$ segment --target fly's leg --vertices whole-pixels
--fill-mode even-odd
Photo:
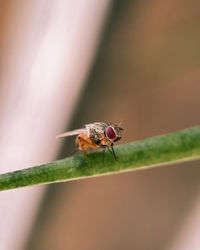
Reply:
[[[78,148],[76,148],[70,155],[70,156],[74,156],[78,151]]]
[[[104,163],[105,153],[107,147],[105,146],[107,145],[101,145],[102,151],[102,163]]]
[[[85,148],[82,148],[83,153],[86,159],[88,156]]]
[[[83,151],[84,155],[87,156],[87,152],[86,152],[88,148],[95,148],[95,149],[99,147],[100,146],[98,146],[92,142],[89,138],[86,137],[86,135],[78,135],[76,139],[77,148],[82,151]]]
[[[108,151],[113,155],[112,150],[108,147],[107,146]]]
[[[77,152],[79,150],[81,150],[83,153],[86,158],[87,156],[86,148],[87,150],[87,148],[85,144],[84,143],[82,138],[78,136],[76,140],[77,149],[74,151]]]
[[[104,163],[105,150],[104,148],[102,151],[102,163]]]
[[[115,160],[117,160],[117,157],[114,150],[113,145],[112,143],[111,148],[111,149],[108,147],[104,145],[101,145],[102,149],[103,147],[102,154],[102,162],[104,162],[104,158],[106,149],[112,154]]]
[[[113,146],[113,144],[111,144],[111,150],[113,151],[111,151],[115,160],[117,160],[117,159]]]
[[[70,155],[70,156],[74,156],[80,149],[80,145],[79,147],[80,142],[78,136],[76,139],[76,148]]]

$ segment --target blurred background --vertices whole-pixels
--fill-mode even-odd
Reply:
[[[122,123],[124,130],[122,143],[137,140],[194,126],[200,123],[199,107],[200,103],[200,1],[172,0],[131,1],[109,0],[78,0],[74,1],[64,0],[0,0],[0,173],[33,166],[68,156],[75,149],[74,137],[56,141],[55,136],[69,129],[75,129],[95,121]],[[200,214],[200,161],[196,161],[152,169],[102,177],[7,191],[0,193],[0,250],[19,250],[23,249],[40,250],[102,250],[119,250],[124,249],[149,250],[195,250],[200,249]]]

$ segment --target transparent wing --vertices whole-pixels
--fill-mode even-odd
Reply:
[[[80,134],[82,133],[87,134],[87,129],[86,128],[83,128],[79,129],[71,131],[66,132],[55,137],[57,138],[66,137],[75,135]]]

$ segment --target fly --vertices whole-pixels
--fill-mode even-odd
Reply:
[[[90,148],[95,149],[102,148],[103,150],[103,162],[104,160],[104,154],[106,149],[107,149],[112,153],[115,160],[117,159],[115,152],[113,148],[114,143],[121,139],[121,133],[124,129],[114,124],[109,124],[101,122],[96,122],[94,123],[87,124],[86,123],[85,128],[78,129],[71,131],[66,132],[57,136],[57,138],[70,136],[77,135],[76,140],[77,150],[75,151],[79,150],[82,151],[86,156],[87,154],[87,149]]]

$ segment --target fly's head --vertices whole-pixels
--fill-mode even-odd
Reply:
[[[113,143],[114,143],[121,139],[122,135],[121,137],[121,134],[123,130],[124,129],[116,125],[111,124],[109,125],[108,125],[105,131],[105,134],[108,139]]]

